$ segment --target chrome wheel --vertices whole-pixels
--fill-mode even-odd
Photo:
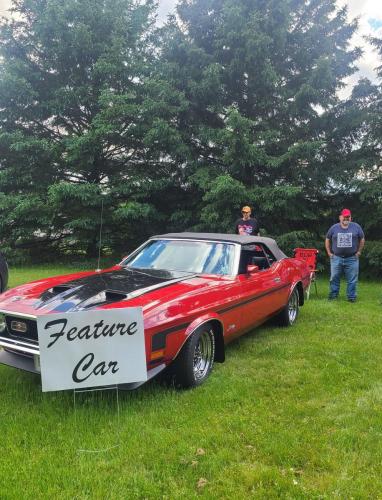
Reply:
[[[195,348],[193,360],[193,370],[195,382],[199,382],[205,378],[208,374],[211,369],[213,363],[214,357],[215,344],[214,339],[214,333],[210,330],[203,330],[199,337],[197,344]]]
[[[299,308],[299,301],[298,292],[296,288],[295,288],[292,293],[289,299],[288,306],[288,314],[289,324],[293,324],[295,321],[297,317]]]
[[[298,284],[292,291],[289,297],[288,301],[283,308],[277,315],[276,319],[280,326],[288,327],[294,324],[298,316],[300,303]]]
[[[192,388],[201,385],[208,377],[213,367],[215,356],[215,333],[211,324],[207,323],[198,327],[188,338],[177,357],[169,367],[172,374],[172,379],[176,386],[184,388]]]

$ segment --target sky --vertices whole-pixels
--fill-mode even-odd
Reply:
[[[348,5],[349,15],[349,19],[359,18],[359,28],[358,33],[354,36],[352,41],[354,45],[360,46],[364,49],[364,54],[357,63],[359,70],[356,74],[349,78],[348,82],[350,87],[361,77],[366,77],[373,81],[376,77],[374,69],[381,64],[376,53],[370,45],[364,41],[364,37],[373,36],[382,37],[382,15],[381,0],[338,0],[338,5]]]
[[[359,31],[353,38],[352,43],[363,48],[364,54],[357,63],[359,71],[348,79],[346,83],[348,84],[347,88],[341,92],[341,97],[345,97],[350,93],[352,85],[361,77],[366,77],[373,81],[375,80],[375,75],[374,68],[380,64],[377,55],[370,45],[364,39],[364,37],[371,36],[377,36],[382,37],[382,0],[337,0],[338,6],[348,5],[349,19],[359,18]],[[159,18],[163,19],[174,10],[176,0],[159,0]],[[0,15],[6,15],[12,0],[0,0]]]

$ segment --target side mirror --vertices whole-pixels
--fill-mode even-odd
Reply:
[[[248,266],[247,264],[247,274],[252,275],[252,274],[256,274],[259,270],[259,267],[256,265],[249,264]]]

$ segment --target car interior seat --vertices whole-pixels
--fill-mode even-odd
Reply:
[[[253,256],[252,259],[252,264],[258,266],[260,270],[266,269],[269,267],[269,263],[266,257],[264,256]]]

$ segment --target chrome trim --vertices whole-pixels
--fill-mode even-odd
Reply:
[[[234,243],[235,247],[236,247],[235,250],[236,253],[234,261],[234,267],[233,272],[234,270],[234,276],[237,276],[239,273],[239,267],[241,252],[241,245]]]
[[[28,344],[23,342],[19,342],[12,339],[9,339],[4,337],[0,337],[0,347],[10,348],[14,351],[20,351],[20,353],[24,353],[26,352],[31,354],[35,354],[39,355],[40,353],[38,346],[33,346],[32,344]]]
[[[224,336],[224,326],[223,322],[220,318],[216,317],[211,317],[207,319],[198,324],[192,331],[188,336],[187,334],[187,338],[198,328],[203,325],[209,322],[216,321],[217,321],[221,324],[223,336]],[[193,322],[193,324],[196,320],[196,319]]]
[[[143,248],[144,248],[151,239],[149,240],[148,240],[143,243],[136,249],[131,253],[126,256],[118,265],[119,265],[122,267],[127,267],[122,264],[126,259],[128,259],[138,253]]]
[[[4,337],[0,336],[0,341],[4,340],[8,342],[15,342],[15,343],[20,345],[24,345],[28,347],[32,346],[36,346],[37,349],[38,345],[39,344],[35,344],[31,342],[25,342],[20,340],[16,340],[12,338]]]
[[[35,315],[20,313],[12,311],[0,309],[0,314],[4,314],[11,315],[15,317],[23,318],[28,319],[37,319],[37,316]]]

